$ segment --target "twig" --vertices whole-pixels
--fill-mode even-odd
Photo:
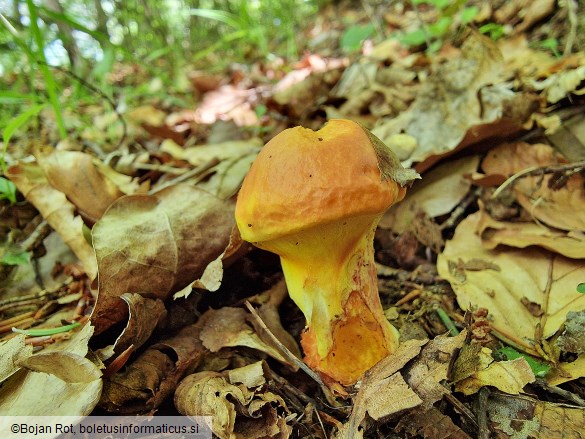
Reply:
[[[574,173],[582,171],[585,167],[585,160],[568,164],[556,165],[552,165],[540,167],[530,167],[519,172],[510,177],[501,185],[494,192],[491,197],[493,199],[497,198],[504,190],[518,179],[530,176],[537,176],[559,172],[570,172]]]
[[[445,393],[444,397],[452,406],[469,420],[473,425],[476,429],[479,428],[478,424],[474,415],[472,411],[467,408],[464,404],[451,393]]]
[[[442,230],[453,227],[455,226],[459,219],[465,212],[469,205],[477,199],[480,195],[481,189],[478,187],[468,193],[464,198],[452,212],[449,218],[441,224],[439,225],[439,229]]]
[[[489,388],[483,387],[479,390],[478,399],[477,421],[478,427],[478,439],[489,439],[490,435],[488,424],[487,415],[487,405],[490,393]]]
[[[577,20],[577,3],[573,0],[566,0],[565,5],[567,12],[568,19],[570,26],[565,46],[563,52],[563,56],[569,55],[572,51],[577,32],[578,21]]]
[[[317,382],[323,391],[329,402],[335,401],[335,399],[327,387],[318,375],[304,363],[293,354],[270,330],[263,321],[249,301],[245,301],[245,305],[253,317],[269,337],[287,358],[290,361],[297,366],[316,382]]]
[[[61,284],[52,289],[45,289],[36,293],[28,295],[14,297],[3,300],[0,301],[0,311],[4,310],[7,306],[23,302],[38,301],[38,300],[58,293],[61,288],[68,285],[73,281],[73,277],[70,277]]]
[[[564,398],[574,404],[585,408],[585,400],[573,393],[564,389],[554,386],[549,385],[545,379],[537,378],[536,383],[538,386],[549,392],[560,396]]]
[[[187,180],[193,177],[198,176],[202,176],[208,171],[219,163],[219,159],[214,158],[196,168],[189,171],[170,180],[158,187],[151,189],[148,193],[152,195],[166,188]]]

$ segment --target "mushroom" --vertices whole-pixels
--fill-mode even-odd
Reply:
[[[307,326],[301,337],[305,363],[318,372],[330,384],[352,385],[364,372],[397,348],[398,334],[385,318],[379,297],[373,246],[374,233],[380,218],[386,209],[405,197],[406,186],[419,176],[414,170],[403,168],[394,154],[376,137],[356,122],[345,120],[331,120],[319,131],[298,127],[285,130],[268,142],[255,160],[241,187],[236,206],[236,221],[242,238],[258,247],[279,255],[290,296],[303,312]]]

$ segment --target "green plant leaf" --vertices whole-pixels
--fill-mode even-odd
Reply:
[[[16,187],[13,182],[3,177],[0,177],[0,200],[5,199],[9,200],[11,204],[16,204]]]
[[[417,30],[407,33],[399,37],[399,41],[404,45],[409,46],[419,46],[425,44],[427,40],[425,32],[421,29],[417,29]]]
[[[30,253],[20,249],[9,249],[2,257],[0,263],[4,265],[25,265],[29,263],[31,257]]]
[[[488,34],[492,40],[496,40],[500,38],[504,35],[505,31],[504,26],[500,24],[494,23],[487,23],[479,28],[480,33],[484,34]]]
[[[451,17],[443,16],[437,22],[432,24],[428,26],[429,32],[431,36],[439,38],[443,37],[448,31],[453,21]]]
[[[581,283],[579,284],[578,284],[576,289],[578,293],[583,294],[585,294],[585,283]]]
[[[33,94],[24,94],[12,91],[2,90],[0,93],[0,104],[21,104],[27,102],[36,102],[39,100],[37,96]]]
[[[362,42],[372,35],[374,31],[374,27],[372,23],[367,25],[355,25],[351,26],[345,30],[341,37],[340,42],[340,46],[342,50],[348,53],[356,51],[360,49]]]
[[[460,16],[461,24],[464,25],[468,24],[473,21],[473,20],[477,15],[479,12],[479,8],[476,6],[472,6],[463,9]]]
[[[551,369],[551,366],[545,363],[539,361],[528,355],[521,353],[510,347],[502,347],[498,352],[504,356],[505,356],[507,360],[513,360],[522,357],[526,360],[536,377],[545,377]]]
[[[115,55],[116,53],[115,46],[108,44],[103,54],[103,58],[95,65],[92,72],[95,78],[103,78],[107,73],[111,71],[113,65],[115,60]]]
[[[19,129],[23,125],[38,114],[42,109],[46,107],[46,104],[39,104],[31,107],[22,113],[12,119],[4,128],[3,133],[3,137],[4,147],[6,147],[15,131]]]
[[[191,9],[189,14],[218,21],[228,25],[236,29],[242,29],[242,24],[238,18],[238,16],[229,12],[219,10],[209,9]]]

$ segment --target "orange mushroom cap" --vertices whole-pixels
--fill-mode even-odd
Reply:
[[[285,130],[268,142],[255,160],[240,190],[236,210],[236,219],[242,238],[250,242],[261,242],[292,233],[318,224],[322,224],[342,218],[383,212],[391,205],[404,197],[406,189],[393,180],[382,180],[379,157],[368,132],[358,124],[349,120],[331,120],[319,131],[298,127]]]

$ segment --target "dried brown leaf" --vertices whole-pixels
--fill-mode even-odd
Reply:
[[[461,428],[454,424],[451,418],[445,415],[435,407],[417,407],[402,417],[396,429],[412,436],[419,435],[425,438],[432,439],[472,439]]]
[[[205,347],[211,351],[216,352],[225,347],[244,346],[259,350],[267,354],[281,362],[295,368],[295,365],[289,361],[287,357],[282,355],[278,348],[274,346],[270,339],[262,339],[251,324],[249,322],[249,314],[241,308],[225,307],[217,310],[210,310],[203,315],[200,320],[203,327],[201,334],[201,339]],[[294,351],[299,352],[298,346]],[[285,344],[290,341],[284,340]],[[278,318],[275,315],[273,319]]]
[[[440,336],[432,340],[425,346],[420,354],[408,369],[406,381],[422,400],[422,407],[428,409],[445,394],[449,393],[449,390],[440,383],[447,379],[450,363],[455,352],[462,347],[467,333],[463,331],[459,335],[454,337]]]
[[[121,353],[132,346],[134,350],[138,350],[148,339],[156,328],[159,322],[166,314],[166,310],[163,302],[159,299],[151,299],[138,294],[125,293],[121,297],[126,304],[129,310],[129,316],[127,325],[116,341],[114,347],[115,353]]]
[[[156,409],[175,390],[178,383],[188,370],[194,369],[208,352],[202,345],[199,339],[200,325],[194,324],[181,329],[177,334],[150,347],[135,360],[129,364],[121,371],[104,381],[104,387],[100,403],[102,407],[111,412],[128,413],[145,413]],[[174,356],[169,352],[174,351]]]
[[[252,439],[269,438],[288,438],[292,430],[286,423],[285,417],[280,414],[289,412],[285,402],[281,397],[265,389],[258,383],[264,380],[262,362],[258,362],[243,367],[222,373],[212,372],[200,372],[188,376],[180,383],[175,394],[175,405],[180,413],[190,416],[213,416],[213,433],[223,439],[248,438]],[[242,376],[245,382],[252,380],[252,390],[241,382]]]
[[[56,189],[62,192],[77,208],[80,214],[92,224],[99,219],[114,200],[125,194],[95,166],[93,156],[77,151],[64,151],[52,150],[45,154],[36,154],[39,165],[44,172],[49,183]]]
[[[366,412],[373,419],[378,420],[399,412],[416,406],[422,403],[420,397],[410,389],[399,372],[402,367],[419,353],[426,340],[410,340],[400,344],[396,352],[386,357],[365,373],[357,393],[355,397],[351,414],[348,420],[338,432],[335,437],[339,439],[345,439],[363,437],[363,430],[359,428],[366,418]]]
[[[467,132],[474,127],[498,121],[502,117],[503,107],[506,101],[512,98],[513,94],[507,86],[503,84],[500,76],[503,68],[503,60],[500,51],[490,39],[474,32],[468,36],[462,48],[460,56],[451,58],[441,65],[436,66],[433,73],[422,87],[409,109],[403,112],[396,119],[384,120],[372,131],[385,142],[391,135],[403,132],[417,138],[417,146],[406,161],[406,165],[452,151],[462,142]]]
[[[98,333],[125,317],[126,311],[120,302],[120,296],[125,293],[138,293],[164,300],[171,294],[183,288],[200,276],[207,265],[219,255],[227,246],[234,221],[232,205],[219,199],[205,191],[180,183],[162,190],[154,195],[133,195],[123,197],[116,201],[94,227],[92,233],[99,269],[99,296],[92,317]]]

